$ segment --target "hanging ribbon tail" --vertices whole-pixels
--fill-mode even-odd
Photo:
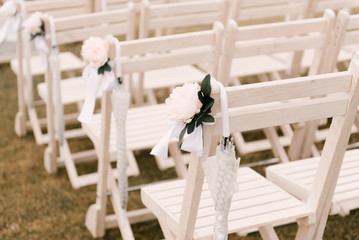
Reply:
[[[111,71],[105,71],[104,73],[103,82],[103,86],[102,90],[105,92],[113,90],[117,85],[118,84],[116,80],[116,78],[113,72]],[[109,63],[112,68],[114,65],[114,63]]]
[[[9,29],[6,37],[6,41],[11,42],[16,42],[17,40],[18,35],[18,31],[20,27],[21,21],[21,16],[22,15],[18,14],[14,16],[9,17],[13,19],[12,22],[12,23]]]
[[[8,17],[0,30],[0,44],[4,41],[8,33],[10,27],[10,23],[11,24],[9,20],[10,20]]]
[[[128,187],[127,168],[126,145],[126,126],[127,110],[129,106],[130,102],[130,93],[126,92],[123,85],[119,85],[114,91],[112,95],[112,103],[115,120],[116,132],[117,163],[118,179],[118,186],[120,198],[121,209],[122,213],[121,216],[121,220],[124,221],[126,217],[126,213],[128,197],[128,193],[127,191]]]
[[[48,63],[47,62],[47,55],[49,51],[48,47],[47,46],[45,38],[43,37],[38,36],[33,39],[35,48],[39,54],[41,58],[42,66],[44,68],[46,68]]]
[[[152,150],[150,154],[156,156],[167,159],[168,157],[168,146],[171,139],[171,138],[178,137],[185,125],[182,123],[172,123],[171,125],[170,123],[169,129],[166,133],[161,139],[155,146]]]
[[[198,156],[202,156],[203,146],[202,126],[202,125],[197,126],[194,131],[185,138],[181,146],[181,148],[182,150],[196,154]]]
[[[98,89],[100,85],[101,79],[99,79],[99,76],[97,72],[97,69],[92,67],[88,65],[89,66],[86,66],[82,75],[82,76],[86,81],[86,96],[85,101],[78,119],[81,122],[87,122],[91,120],[95,107],[95,103]]]
[[[8,16],[5,21],[1,29],[0,30],[0,44],[5,40],[9,42],[16,42],[17,38],[17,33],[20,26],[21,19],[20,14],[18,14],[14,16]]]
[[[13,19],[11,17],[7,17],[7,18],[4,23],[1,29],[0,30],[0,45],[7,37],[8,33],[10,29],[10,27],[12,24]]]

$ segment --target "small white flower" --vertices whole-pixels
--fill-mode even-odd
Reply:
[[[17,10],[17,5],[15,1],[11,0],[6,2],[0,7],[0,16],[2,16],[6,17],[15,15],[15,14]]]
[[[166,100],[166,104],[170,112],[170,119],[179,122],[190,123],[192,120],[195,114],[199,113],[202,106],[202,104],[198,98],[198,92],[200,89],[199,83],[185,83],[182,87],[178,87],[174,89],[170,95]]]
[[[90,66],[98,68],[102,66],[106,63],[108,59],[108,55],[109,47],[106,41],[103,39],[99,37],[90,37],[89,39],[85,41],[83,45],[81,50],[81,54],[84,58],[86,60],[89,62]]]
[[[43,24],[42,17],[43,19],[43,14],[40,12],[36,12],[29,17],[29,18],[24,21],[23,26],[25,30],[32,34],[37,34],[35,33],[41,32],[41,25]]]

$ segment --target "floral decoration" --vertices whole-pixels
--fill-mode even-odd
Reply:
[[[43,19],[43,13],[39,12],[34,12],[36,13],[32,14],[29,18],[24,21],[23,25],[24,29],[28,31],[31,35],[31,40],[32,40],[39,36],[42,37],[46,36],[45,35],[45,27]]]
[[[84,59],[88,61],[90,66],[96,68],[98,68],[98,74],[102,74],[106,71],[110,72],[112,68],[109,64],[109,60],[108,55],[109,47],[107,41],[99,37],[91,37],[85,41],[82,47],[81,51],[81,55],[82,55]]]
[[[178,147],[180,147],[185,133],[190,134],[195,130],[195,128],[202,124],[203,122],[208,123],[214,122],[214,117],[210,115],[212,107],[214,103],[214,99],[210,95],[211,91],[210,81],[211,77],[208,73],[203,80],[201,86],[198,85],[198,83],[187,83],[181,87],[178,87],[173,90],[170,96],[166,100],[166,104],[170,112],[170,118],[177,122],[181,122],[185,125],[181,132],[179,136],[179,140]]]

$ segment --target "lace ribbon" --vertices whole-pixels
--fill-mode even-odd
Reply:
[[[21,15],[19,14],[14,15],[16,16],[8,16],[5,21],[1,29],[0,30],[0,44],[5,40],[9,42],[16,42],[17,38],[17,33],[19,29],[21,20]]]
[[[85,79],[87,83],[86,96],[84,104],[78,119],[81,122],[88,122],[91,118],[94,112],[95,104],[97,93],[101,85],[103,86],[101,90],[105,92],[110,91],[116,86],[116,78],[113,72],[105,71],[104,74],[98,74],[98,68],[87,65],[84,70],[82,75],[83,79]],[[112,68],[114,66],[114,62],[109,62],[109,64]]]

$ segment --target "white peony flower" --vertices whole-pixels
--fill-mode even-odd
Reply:
[[[42,19],[43,15],[41,12],[36,12],[29,17],[29,18],[24,21],[23,26],[25,30],[32,34],[37,34],[35,33],[41,32],[41,26],[43,23]]]
[[[102,66],[106,63],[108,59],[108,55],[109,47],[106,41],[103,39],[99,37],[90,37],[89,39],[85,41],[83,45],[81,50],[81,54],[84,58],[86,60],[89,62],[90,66],[98,68]]]
[[[6,2],[0,7],[0,16],[8,17],[9,16],[14,16],[17,10],[17,5],[15,1],[11,0]]]
[[[202,107],[202,104],[198,98],[198,92],[200,89],[199,83],[185,83],[182,87],[178,87],[174,89],[170,95],[166,100],[166,104],[170,112],[170,119],[179,122],[190,123],[192,120],[194,115],[200,112],[200,108]]]

